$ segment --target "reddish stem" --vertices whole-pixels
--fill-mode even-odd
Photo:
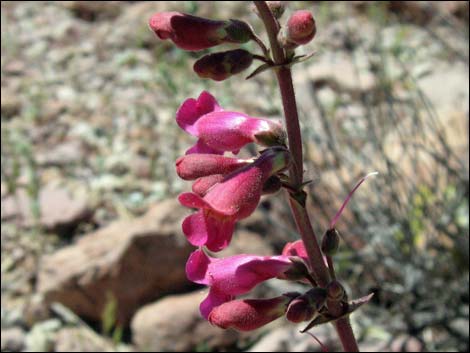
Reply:
[[[303,180],[303,165],[301,133],[291,71],[289,67],[285,66],[280,66],[276,68],[276,74],[281,93],[282,100],[284,111],[290,151],[294,162],[290,170],[290,182],[294,189],[301,193],[301,189]],[[292,212],[298,229],[306,248],[313,274],[318,285],[325,287],[331,278],[328,270],[324,263],[322,254],[308,215],[307,211],[303,202],[296,198],[295,194],[291,194],[289,200]],[[277,41],[277,35],[279,31],[279,24],[271,12],[265,1],[254,1],[255,5],[267,31],[275,64],[286,64],[286,58],[285,53]],[[345,351],[358,351],[358,347],[348,317],[336,320],[335,326]]]
[[[343,348],[345,352],[359,352],[359,348],[356,341],[352,328],[349,321],[349,317],[345,317],[335,321],[334,324],[341,341]]]

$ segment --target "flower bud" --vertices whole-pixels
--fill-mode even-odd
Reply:
[[[270,299],[255,299],[235,300],[227,302],[214,308],[210,313],[208,319],[211,323],[224,329],[231,328],[242,331],[250,331],[259,328],[280,317],[285,313],[286,307],[291,298],[285,295]]]
[[[325,289],[317,287],[312,289],[300,296],[292,300],[289,305],[286,313],[286,317],[289,321],[297,323],[310,320],[317,314],[320,309],[324,306],[327,296]]]
[[[286,318],[290,321],[295,323],[299,323],[304,321],[308,321],[312,319],[316,312],[305,297],[302,296],[293,300],[292,300],[288,307],[286,314]]]
[[[252,54],[246,50],[240,49],[239,49],[215,53],[206,55],[196,61],[193,68],[200,78],[211,78],[216,81],[222,81],[233,75],[237,74],[248,68],[251,64],[253,60]]]
[[[149,23],[150,27],[160,39],[171,39],[179,48],[190,51],[196,51],[209,48],[224,43],[244,43],[248,41],[252,38],[252,32],[249,26],[244,22],[235,20],[221,21],[202,18],[179,12],[160,12],[155,14],[150,18]]]
[[[337,251],[339,246],[339,235],[338,231],[334,228],[327,230],[322,239],[321,246],[322,253],[325,255],[330,256],[334,255]]]
[[[266,3],[275,18],[277,19],[281,18],[283,14],[285,11],[286,6],[285,5],[285,1],[266,1]],[[259,17],[259,13],[257,7],[253,5],[252,9]]]
[[[336,301],[340,301],[344,298],[345,294],[345,291],[343,287],[339,281],[335,280],[333,280],[327,285],[326,289],[327,295],[329,300]]]
[[[305,10],[301,10],[293,13],[290,17],[284,30],[280,32],[280,41],[283,46],[291,49],[297,46],[306,44],[312,40],[316,33],[316,26],[315,21],[310,11]]]
[[[267,4],[272,13],[274,17],[278,19],[282,16],[285,11],[285,2],[283,1],[267,1]]]

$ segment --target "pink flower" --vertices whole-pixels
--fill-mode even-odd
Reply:
[[[176,164],[176,169],[178,176],[185,180],[195,180],[195,179],[216,174],[226,175],[236,170],[253,162],[251,159],[242,159],[226,157],[214,154],[189,154],[177,159]]]
[[[182,193],[178,199],[183,206],[199,209],[196,213],[189,216],[183,221],[183,231],[190,243],[196,246],[206,246],[212,251],[219,251],[226,247],[230,242],[236,221],[246,218],[256,209],[261,196],[264,183],[271,176],[287,167],[289,163],[289,152],[282,147],[267,149],[256,161],[228,175],[220,182],[212,186],[203,197],[194,193]]]
[[[223,110],[212,95],[205,91],[196,99],[188,99],[181,105],[176,114],[176,121],[181,128],[192,135],[198,137],[197,143],[185,153],[187,154],[196,153],[206,153],[223,154],[224,151],[231,151],[237,153],[239,149],[249,143],[254,142],[264,146],[285,145],[285,132],[280,124],[266,119],[256,118],[250,117],[242,113]]]
[[[284,315],[287,307],[292,298],[283,295],[278,297],[269,299],[256,299],[234,300],[220,305],[214,308],[210,313],[208,317],[209,322],[224,329],[231,328],[242,331],[248,331],[256,329]]]
[[[244,43],[248,41],[252,38],[252,32],[250,28],[246,23],[236,20],[218,21],[194,16],[178,12],[160,12],[155,14],[150,18],[149,23],[150,27],[160,39],[171,39],[179,48],[190,51],[196,51],[212,47],[224,43]]]
[[[200,249],[193,252],[188,259],[186,266],[186,272],[188,279],[196,283],[203,284],[210,287],[209,293],[205,300],[200,305],[201,314],[207,319],[213,308],[218,306],[231,300],[236,296],[244,294],[248,292],[257,285],[264,281],[281,275],[292,267],[292,263],[287,256],[259,256],[242,254],[220,259],[212,258],[209,257]]]

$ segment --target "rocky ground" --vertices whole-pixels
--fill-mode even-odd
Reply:
[[[203,88],[215,93],[222,106],[260,116],[281,117],[280,100],[271,74],[264,73],[246,82],[242,76],[219,83],[200,81],[190,70],[199,54],[188,54],[156,39],[147,26],[148,17],[156,11],[177,10],[226,19],[241,17],[260,29],[259,22],[245,2],[6,2],[1,2],[1,164],[1,256],[1,351],[304,351],[321,350],[316,341],[282,319],[250,335],[216,329],[200,318],[197,307],[203,293],[186,279],[183,266],[191,249],[181,232],[180,222],[187,213],[175,200],[177,193],[188,188],[174,173],[174,160],[186,150],[190,140],[175,127],[174,112],[184,99],[197,96]],[[363,351],[468,350],[468,95],[468,2],[356,2],[291,2],[291,9],[309,8],[314,12],[318,29],[317,38],[300,52],[317,52],[311,60],[293,68],[305,142],[305,155],[311,211],[320,234],[358,177],[374,169],[381,174],[359,191],[339,227],[345,241],[337,258],[339,275],[349,284],[354,297],[374,291],[377,299],[352,317]],[[265,200],[259,210],[239,227],[230,251],[274,255],[286,240],[297,239],[282,194]],[[332,350],[339,345],[329,325],[311,331]],[[261,296],[287,289],[271,280],[256,290]]]

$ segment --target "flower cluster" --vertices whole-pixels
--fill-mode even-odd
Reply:
[[[186,265],[186,275],[192,282],[210,287],[207,296],[200,305],[201,315],[214,325],[241,330],[254,330],[284,315],[291,322],[311,321],[307,329],[313,325],[337,319],[348,314],[368,300],[367,298],[357,303],[348,303],[346,294],[341,284],[326,274],[324,280],[317,282],[318,273],[311,271],[316,268],[309,261],[318,260],[326,273],[332,256],[338,248],[339,236],[334,226],[353,193],[368,176],[362,179],[349,195],[324,236],[318,258],[308,254],[301,240],[286,244],[281,254],[274,256],[259,256],[252,254],[241,254],[223,258],[212,258],[207,251],[216,252],[223,250],[230,244],[237,222],[250,216],[255,210],[262,196],[278,191],[283,185],[294,195],[301,195],[303,191],[290,183],[283,173],[295,159],[286,146],[286,132],[280,123],[264,118],[252,117],[237,111],[224,110],[210,93],[203,91],[196,100],[192,98],[183,101],[176,114],[176,123],[187,133],[195,138],[194,144],[176,162],[176,172],[182,179],[192,181],[192,192],[184,192],[177,197],[181,205],[196,210],[183,220],[182,229],[188,241],[197,248],[190,256]],[[254,39],[260,46],[265,56],[254,55],[242,48],[205,55],[194,64],[194,71],[201,77],[221,81],[248,68],[256,58],[264,62],[250,77],[264,70],[280,66],[271,60],[269,51],[246,23],[238,20],[211,20],[177,12],[160,12],[151,17],[149,25],[160,39],[168,39],[183,50],[198,51],[227,43],[241,44]],[[310,11],[295,11],[284,26],[279,25],[278,42],[291,64],[298,62],[303,58],[291,55],[297,46],[307,44],[316,34],[316,24]],[[239,299],[261,283],[272,278],[309,283],[313,287],[304,293],[290,292],[268,299]],[[250,143],[263,147],[258,156],[246,159],[237,157],[240,150]],[[275,1],[266,3],[277,22],[284,12],[283,2]]]
[[[225,258],[212,258],[205,252],[204,247],[213,252],[220,251],[229,245],[236,222],[251,215],[256,208],[262,195],[278,190],[281,185],[279,174],[289,166],[291,156],[285,146],[285,133],[281,124],[270,120],[248,116],[242,113],[222,109],[214,97],[207,92],[202,92],[197,99],[187,99],[177,111],[176,120],[179,126],[198,140],[176,162],[176,172],[182,179],[193,181],[192,192],[182,193],[178,199],[182,205],[197,210],[183,220],[182,229],[189,242],[199,248],[190,255],[186,267],[187,276],[192,281],[209,287],[209,293],[200,306],[201,314],[212,323],[223,328],[235,328],[241,330],[250,330],[261,326],[285,314],[288,310],[289,303],[301,293],[286,293],[278,297],[269,299],[235,299],[240,295],[245,294],[260,283],[271,278],[305,280],[309,275],[306,252],[301,241],[287,244],[282,254],[277,256],[260,256],[249,254],[242,254]],[[234,156],[249,142],[265,147],[257,158],[243,159]],[[224,155],[232,152],[232,156]]]

